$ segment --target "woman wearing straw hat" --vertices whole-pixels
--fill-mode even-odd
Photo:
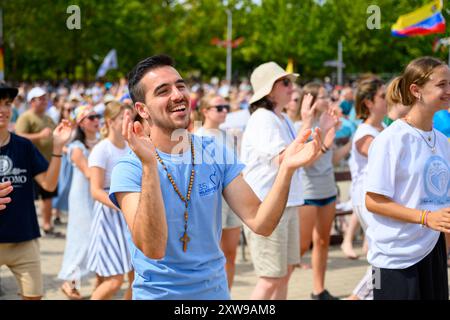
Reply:
[[[273,184],[286,147],[294,140],[297,134],[293,124],[286,115],[282,113],[283,108],[290,102],[293,91],[293,83],[299,74],[285,72],[281,67],[274,62],[269,62],[256,67],[251,76],[251,82],[254,92],[250,102],[250,118],[243,136],[241,157],[246,166],[243,172],[244,178],[261,200],[265,198]],[[286,299],[289,279],[295,265],[300,262],[299,233],[297,210],[303,202],[299,169],[293,176],[286,208],[279,224],[271,235],[267,237],[256,235],[249,228],[245,228],[255,270],[259,278],[251,297],[253,299]],[[304,119],[302,131],[310,127],[308,119]]]

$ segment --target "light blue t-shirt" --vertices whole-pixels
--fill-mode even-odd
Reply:
[[[196,299],[201,300],[210,299],[217,300],[230,298],[224,266],[225,259],[220,247],[222,227],[221,223],[222,191],[230,182],[238,176],[244,167],[237,159],[233,153],[224,146],[219,146],[209,137],[193,137],[195,152],[195,176],[188,211],[188,235],[190,239],[187,246],[187,251],[183,252],[183,244],[180,240],[184,233],[184,204],[172,186],[162,166],[158,162],[158,168],[168,227],[168,238],[165,258],[158,260],[148,258],[133,243],[128,235],[132,261],[136,274],[133,286],[133,299]],[[132,152],[120,160],[114,168],[110,190],[110,199],[118,206],[114,193],[119,192],[141,192],[142,165],[137,156]],[[159,152],[160,156],[171,174],[181,193],[185,196],[187,190],[192,167],[190,150],[179,156]]]

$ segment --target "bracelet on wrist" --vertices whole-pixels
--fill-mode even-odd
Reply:
[[[423,228],[425,216],[426,211],[424,210],[421,211],[420,222],[420,224]]]
[[[427,223],[428,219],[428,215],[429,215],[431,211],[430,210],[426,210],[424,221],[424,226],[427,227],[428,227],[428,221]]]
[[[52,157],[62,158],[63,155],[61,154],[52,154]]]

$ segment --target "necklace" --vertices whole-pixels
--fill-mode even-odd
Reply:
[[[157,151],[156,151],[156,157],[159,162],[162,166],[165,171],[167,176],[175,191],[178,195],[180,199],[184,202],[185,206],[184,219],[184,231],[183,236],[179,239],[183,244],[183,251],[186,252],[187,250],[187,244],[190,240],[190,239],[187,233],[188,221],[188,205],[190,200],[192,188],[194,180],[195,172],[194,168],[195,162],[195,157],[193,141],[192,136],[190,138],[191,154],[191,158],[193,169],[192,167],[187,193],[185,198],[179,190],[171,174],[169,173],[167,168]]]
[[[432,131],[434,137],[434,141],[432,145],[428,142],[431,142],[432,141],[431,136],[425,138],[419,130],[410,123],[409,119],[405,117],[404,119],[408,125],[414,129],[421,137],[426,143],[429,148],[430,148],[432,153],[435,154],[436,152],[436,147],[435,149],[436,141],[436,134],[433,128]]]

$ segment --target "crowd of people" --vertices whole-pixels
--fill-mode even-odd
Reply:
[[[158,55],[140,61],[121,82],[50,86],[49,82],[33,86],[22,84],[17,88],[0,83],[0,265],[6,265],[16,277],[23,299],[39,299],[44,296],[38,239],[40,234],[34,201],[39,201],[40,227],[45,237],[65,237],[66,243],[60,272],[61,290],[70,299],[82,299],[79,288],[82,278],[96,276],[91,299],[113,299],[127,278],[129,285],[123,299],[229,299],[234,277],[236,254],[243,229],[257,278],[250,299],[287,299],[289,280],[295,268],[313,268],[313,300],[337,300],[326,288],[325,279],[332,226],[335,219],[338,196],[334,171],[337,164],[348,166],[352,179],[350,191],[353,213],[349,218],[341,248],[349,259],[358,259],[352,245],[360,225],[365,233],[365,248],[369,264],[367,272],[348,299],[448,299],[448,251],[450,243],[450,70],[446,64],[429,56],[413,60],[397,78],[385,82],[374,74],[365,74],[352,84],[342,87],[330,85],[329,81],[298,84],[299,75],[287,72],[274,62],[263,63],[253,70],[250,79],[235,85],[214,80],[209,83],[186,82],[176,69],[170,56]],[[55,228],[64,213],[68,214],[66,235],[59,233]],[[302,258],[311,249],[311,267],[302,262]]]

